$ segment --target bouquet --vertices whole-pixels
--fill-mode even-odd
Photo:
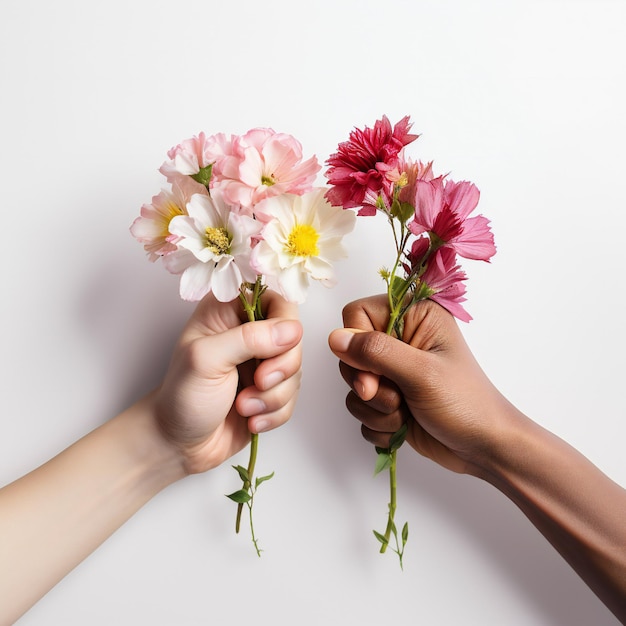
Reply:
[[[434,175],[432,162],[415,161],[405,155],[405,148],[419,137],[410,133],[412,124],[408,115],[393,126],[384,115],[372,128],[353,129],[348,140],[339,144],[336,152],[328,158],[326,175],[330,187],[326,195],[331,204],[346,209],[357,209],[360,216],[382,215],[390,225],[395,245],[395,257],[390,268],[381,268],[380,273],[386,285],[390,313],[387,332],[401,340],[403,336],[403,319],[408,310],[419,301],[429,298],[437,302],[462,321],[469,322],[471,317],[464,308],[466,275],[459,265],[458,257],[489,261],[496,251],[488,220],[482,215],[470,216],[479,202],[479,191],[473,183],[466,181],[455,182],[447,175]],[[401,566],[408,535],[408,522],[398,534],[395,518],[397,500],[396,455],[405,438],[407,430],[406,425],[392,435],[387,449],[377,448],[375,475],[387,469],[389,474],[390,496],[385,532],[374,531],[381,553],[385,553],[393,535],[394,541],[393,550],[398,556]]]
[[[218,301],[229,302],[238,297],[250,322],[263,318],[261,296],[267,288],[277,291],[288,301],[301,303],[305,301],[310,278],[330,287],[336,283],[332,262],[347,256],[341,239],[354,228],[355,215],[330,204],[326,198],[326,188],[313,186],[320,167],[315,156],[303,160],[301,144],[292,136],[265,128],[253,128],[243,135],[199,134],[171,148],[160,170],[168,184],[142,208],[130,229],[133,236],[143,244],[150,261],[161,260],[167,271],[180,276],[180,295],[184,300],[198,301],[211,291]],[[255,476],[259,434],[252,434],[248,466],[233,466],[242,481],[242,488],[227,496],[238,504],[235,531],[239,533],[243,506],[248,506],[252,541],[259,557],[261,552],[254,529],[252,511],[256,489],[274,475]]]

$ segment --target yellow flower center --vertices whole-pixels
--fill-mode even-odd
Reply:
[[[273,176],[262,175],[261,182],[264,185],[270,187],[268,186],[272,186],[277,183],[273,177]]]
[[[294,256],[315,256],[319,254],[319,250],[317,246],[317,242],[319,238],[319,234],[314,227],[308,224],[298,224],[293,229],[289,235],[285,248],[288,253]]]
[[[179,215],[184,215],[185,213],[181,207],[172,202],[167,202],[167,216],[163,222],[162,233],[163,238],[169,236],[169,222],[175,217]]]
[[[206,227],[206,246],[212,250],[217,255],[225,254],[229,251],[231,239],[227,230],[222,227]]]

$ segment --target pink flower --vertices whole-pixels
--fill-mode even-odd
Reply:
[[[199,135],[185,140],[170,149],[167,154],[171,161],[168,165],[175,171],[181,174],[191,176],[198,173],[201,169],[209,165],[213,162],[207,151],[211,143],[206,137],[203,131]]]
[[[466,287],[464,283],[467,277],[458,264],[454,250],[449,247],[438,248],[427,261],[426,268],[419,281],[416,288],[420,292],[421,299],[430,298],[445,308],[453,315],[462,321],[469,322],[472,318],[460,303],[465,301]],[[404,266],[407,273],[415,267],[420,265],[429,246],[428,238],[422,237],[414,241],[410,252],[407,256],[410,266]]]
[[[431,181],[434,177],[432,167],[433,163],[432,161],[425,164],[420,161],[413,161],[410,159],[406,159],[401,155],[398,162],[398,169],[396,179],[393,181],[401,187],[398,199],[402,202],[412,203],[415,196],[417,181]]]
[[[251,211],[253,206],[265,198],[277,196],[286,193],[300,195],[310,190],[321,167],[314,156],[302,162],[302,146],[291,134],[279,133],[267,128],[254,128],[241,137],[236,137],[220,159],[216,159],[213,186],[219,188],[228,202],[246,207]]]
[[[488,220],[483,216],[467,217],[477,206],[480,193],[474,184],[466,181],[456,182],[439,177],[428,181],[417,181],[414,200],[415,212],[414,219],[407,226],[415,236],[427,232],[433,233],[446,245],[451,247],[461,256],[472,259],[488,261],[496,252],[493,234],[490,229]]]
[[[397,167],[399,155],[404,147],[416,139],[418,135],[408,134],[412,124],[407,115],[392,128],[388,118],[384,115],[381,120],[376,121],[373,129],[367,127],[363,130],[355,129],[350,133],[349,140],[339,144],[338,151],[326,160],[329,167],[326,173],[331,188],[327,193],[327,198],[334,206],[341,206],[346,209],[361,207],[358,215],[374,215],[377,207],[371,201],[381,193],[388,196],[390,192],[390,181],[387,175]]]
[[[162,256],[177,250],[176,239],[169,231],[170,222],[174,217],[187,214],[186,205],[195,189],[184,184],[183,180],[172,184],[171,190],[163,190],[153,197],[150,204],[145,204],[141,207],[140,216],[136,218],[130,228],[130,232],[139,242],[144,244],[144,248],[148,254],[149,260],[153,262]]]

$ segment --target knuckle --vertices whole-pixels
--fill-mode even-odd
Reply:
[[[264,334],[258,323],[254,322],[249,322],[241,325],[240,330],[244,344],[253,352],[257,352],[264,347]]]
[[[364,333],[361,336],[361,340],[359,348],[362,355],[369,358],[374,358],[383,356],[388,348],[388,337],[383,333],[376,331],[372,332]]]

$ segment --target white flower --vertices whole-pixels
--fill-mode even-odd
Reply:
[[[355,227],[355,213],[330,205],[324,196],[326,189],[319,188],[300,196],[288,194],[267,198],[255,206],[255,212],[264,219],[269,219],[262,232],[262,238],[252,251],[252,264],[258,273],[264,275],[268,286],[278,292],[291,302],[301,303],[305,300],[310,278],[319,281],[327,287],[333,286],[337,280],[331,263],[347,255],[341,239]]]
[[[259,233],[262,224],[247,216],[239,214],[236,208],[228,206],[217,193],[210,197],[195,193],[187,205],[188,216],[177,216],[170,221],[169,232],[176,236],[179,250],[163,257],[164,266],[172,273],[181,274],[180,287],[181,298],[193,301],[201,300],[211,290],[218,301],[227,302],[237,297],[242,283],[256,281],[256,274],[250,263],[251,249],[251,238]]]

